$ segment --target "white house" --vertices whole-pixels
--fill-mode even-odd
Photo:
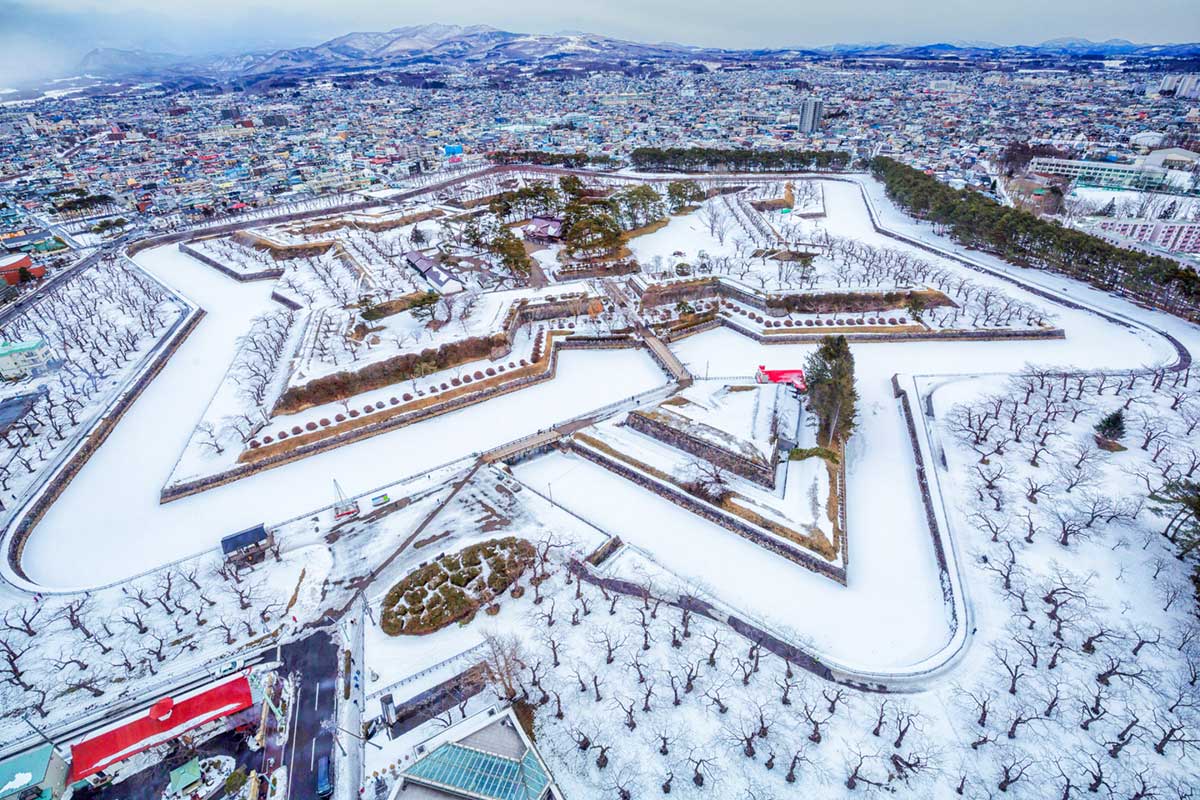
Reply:
[[[0,344],[0,378],[8,380],[39,375],[46,371],[52,351],[43,338]]]

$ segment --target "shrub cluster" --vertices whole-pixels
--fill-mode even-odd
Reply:
[[[507,346],[507,340],[501,333],[487,337],[475,337],[447,343],[437,348],[427,348],[419,353],[407,353],[367,365],[354,372],[344,371],[313,380],[303,385],[289,388],[279,399],[273,413],[277,415],[294,413],[309,407],[336,401],[365,392],[381,388],[417,376],[451,368],[460,364],[489,357],[495,348]]]
[[[507,536],[472,545],[458,552],[446,555],[412,572],[390,589],[384,601],[381,616],[381,628],[389,635],[421,635],[438,630],[454,622],[470,618],[481,607],[503,592],[519,578],[534,559],[535,550],[527,540]]]

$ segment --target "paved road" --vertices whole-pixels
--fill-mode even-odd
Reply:
[[[316,800],[316,767],[321,757],[331,757],[333,746],[331,734],[320,729],[322,721],[334,719],[339,648],[327,632],[322,631],[281,648],[281,658],[286,672],[300,675],[299,689],[295,702],[296,715],[293,719],[291,735],[285,746],[284,763],[289,764],[288,797],[297,800]]]

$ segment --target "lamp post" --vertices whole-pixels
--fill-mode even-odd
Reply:
[[[27,712],[21,715],[22,720],[36,733],[46,742],[51,745],[57,755],[67,761],[69,761],[69,756],[61,751],[56,743],[40,728],[34,724],[30,718]]]
[[[346,751],[342,747],[336,733],[338,731],[345,733],[350,736],[372,746],[382,750],[382,746],[362,736],[353,733],[343,728],[332,720],[326,719],[321,722],[321,729],[330,733],[334,741],[345,756]]]

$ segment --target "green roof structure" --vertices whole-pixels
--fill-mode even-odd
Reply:
[[[22,341],[5,343],[0,343],[0,357],[16,353],[31,351],[38,349],[44,346],[44,341],[39,338]]]
[[[551,782],[532,750],[527,750],[520,760],[485,752],[453,742],[440,745],[406,771],[404,776],[414,783],[442,790],[454,795],[475,800],[540,800]]]
[[[201,780],[200,762],[198,758],[193,759],[170,772],[169,791],[174,794],[180,794],[188,787]]]
[[[22,792],[41,783],[45,780],[53,752],[53,745],[46,744],[0,761],[0,799],[16,797]],[[50,795],[49,789],[44,789],[39,796],[39,800]]]

